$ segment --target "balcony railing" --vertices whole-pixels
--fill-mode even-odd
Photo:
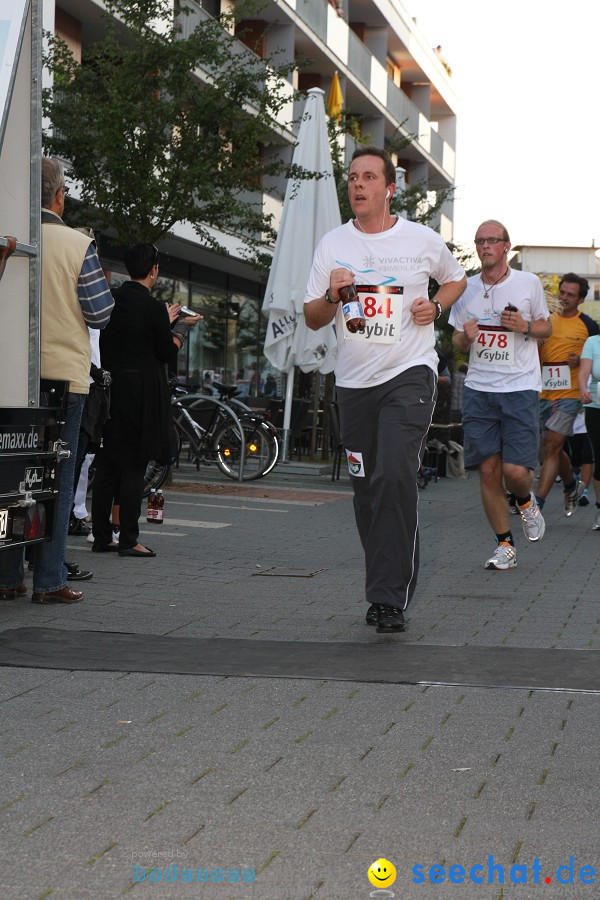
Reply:
[[[348,67],[352,74],[356,76],[366,89],[370,92],[371,64],[371,59],[372,55],[365,45],[351,29],[348,29]]]
[[[389,115],[399,122],[407,132],[414,136],[417,145],[452,177],[454,176],[454,151],[431,127],[429,122],[407,95],[388,78],[386,107]],[[348,40],[348,69],[369,94],[373,95],[371,80],[373,54],[352,30],[346,25]],[[329,46],[327,30],[328,0],[296,0],[295,13],[313,32],[323,43]]]
[[[416,106],[412,103],[404,92],[393,83],[390,78],[388,82],[387,103],[388,110],[399,122],[403,123],[403,127],[418,140],[419,124],[419,112]]]
[[[431,128],[430,133],[430,154],[435,161],[444,168],[444,142],[438,133],[438,132]],[[449,171],[449,174],[453,175],[453,171]]]
[[[321,40],[327,43],[327,19],[328,13],[327,9],[328,5],[327,0],[296,0],[295,9],[296,14],[308,25]]]

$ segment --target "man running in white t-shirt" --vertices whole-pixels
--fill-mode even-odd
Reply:
[[[416,586],[419,559],[417,474],[435,403],[438,363],[433,322],[459,297],[466,285],[464,273],[439,235],[430,229],[390,214],[389,204],[396,188],[396,171],[388,152],[376,147],[360,147],[353,155],[348,178],[348,195],[355,218],[326,234],[316,249],[305,298],[305,318],[309,327],[316,330],[336,319],[338,358],[335,370],[341,429],[353,486],[355,515],[366,561],[366,600],[370,605],[365,620],[381,633],[405,630],[404,614]],[[365,332],[349,332],[340,301],[340,291],[354,284],[364,312]],[[427,298],[430,275],[441,285],[434,301]]]
[[[541,387],[541,374],[536,339],[548,338],[552,328],[541,282],[537,275],[512,269],[508,266],[507,255],[511,246],[506,226],[495,220],[487,220],[480,225],[475,236],[476,251],[481,262],[481,273],[468,279],[467,289],[451,312],[449,321],[454,328],[453,343],[462,352],[471,352],[463,396],[464,459],[466,468],[478,468],[482,501],[485,513],[496,537],[497,547],[485,564],[486,569],[507,569],[516,566],[516,552],[509,524],[509,512],[505,488],[514,493],[526,537],[532,542],[543,538],[545,524],[531,489],[538,457],[539,435],[539,412],[538,393]]]

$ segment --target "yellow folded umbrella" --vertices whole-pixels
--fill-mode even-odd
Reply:
[[[326,108],[329,116],[336,119],[338,122],[341,118],[341,115],[344,103],[344,100],[337,71],[335,71],[328,96]]]

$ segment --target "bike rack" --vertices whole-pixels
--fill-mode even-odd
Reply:
[[[245,441],[243,429],[240,420],[234,411],[226,404],[221,401],[203,394],[185,394],[186,405],[188,400],[194,400],[195,402],[189,404],[189,408],[192,409],[201,403],[209,403],[225,411],[229,418],[231,418],[236,429],[240,437],[240,468],[238,478],[239,483],[243,481],[243,473],[245,461]],[[183,397],[175,397],[172,401],[172,405],[176,405]]]

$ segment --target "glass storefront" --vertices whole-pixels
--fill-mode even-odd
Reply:
[[[276,381],[272,372],[269,379],[270,367],[262,353],[265,334],[265,321],[260,312],[258,297],[249,296],[241,292],[220,292],[210,287],[191,284],[189,307],[203,315],[203,319],[190,333],[187,346],[187,359],[180,361],[180,375],[188,374],[190,383],[194,385],[201,382],[206,373],[210,373],[210,379],[226,384],[235,384],[244,396],[255,396],[275,395],[272,388]]]
[[[236,384],[242,396],[257,397],[282,397],[284,386],[283,376],[263,356],[266,322],[260,311],[261,299],[239,290],[230,290],[160,274],[152,293],[157,300],[185,305],[204,317],[191,331],[185,345],[178,353],[173,367],[181,383],[197,391],[207,381],[217,381],[224,384]],[[114,264],[108,273],[111,288],[116,288],[128,278],[121,264]]]

